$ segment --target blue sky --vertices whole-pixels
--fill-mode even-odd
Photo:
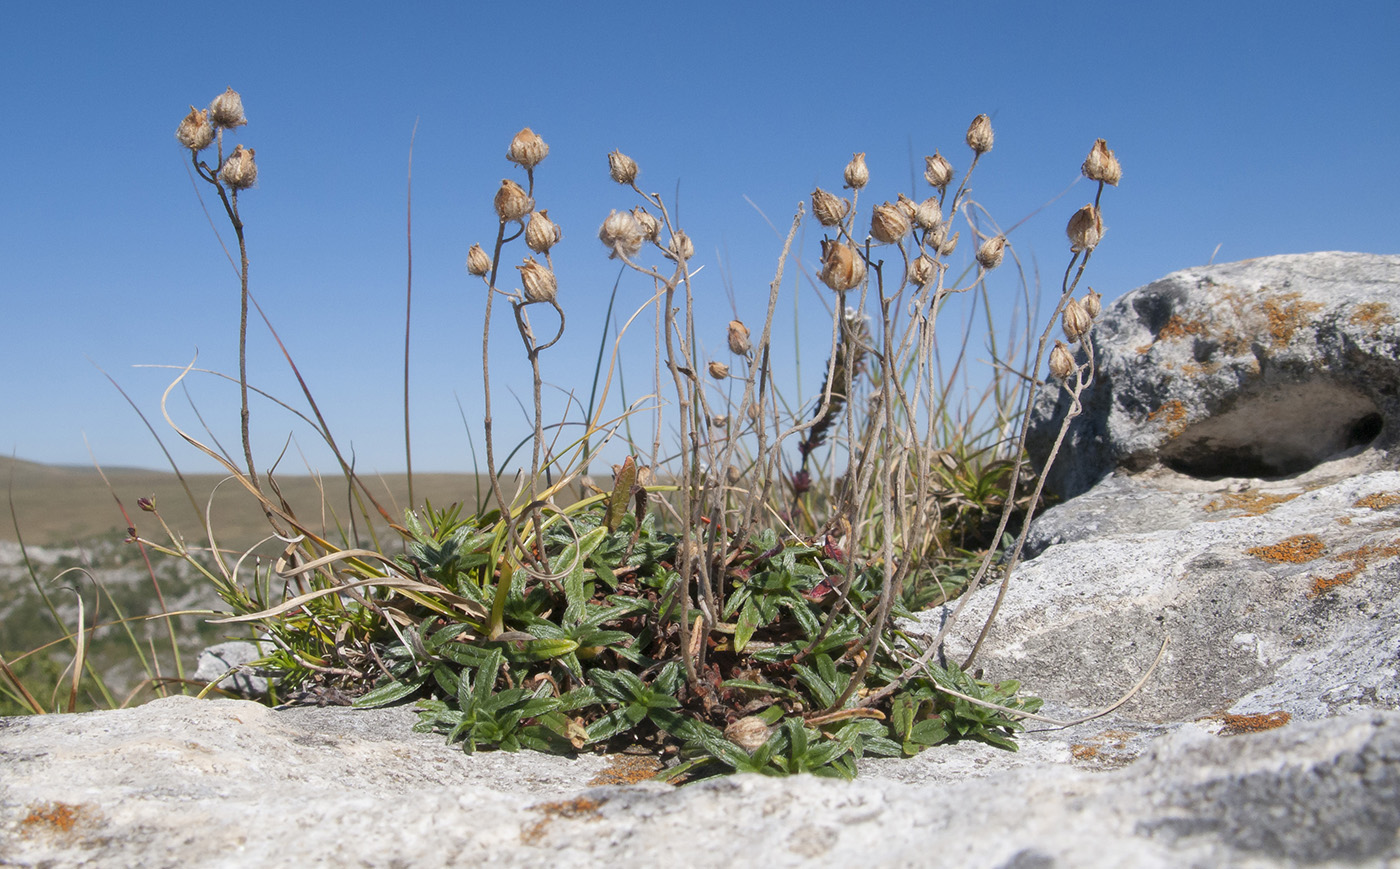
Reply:
[[[103,465],[165,466],[154,439],[94,363],[121,383],[190,471],[214,468],[166,433],[158,402],[171,372],[134,366],[189,363],[236,374],[238,284],[200,207],[174,129],[191,103],[202,107],[229,85],[242,93],[250,122],[234,139],[257,149],[259,186],[242,197],[254,290],[305,375],[338,437],[365,469],[401,470],[406,171],[410,136],[417,123],[413,160],[413,421],[415,470],[470,470],[464,414],[480,449],[481,286],[462,269],[469,244],[494,240],[491,198],[502,178],[522,175],[503,158],[512,134],[529,124],[551,144],[537,175],[537,197],[565,233],[554,255],[570,327],[567,339],[543,360],[545,378],[562,390],[587,390],[608,293],[618,273],[594,235],[609,210],[637,203],[607,177],[606,152],[618,147],[641,164],[643,188],[663,193],[696,244],[706,349],[721,353],[733,297],[743,318],[757,321],[781,244],[777,232],[816,185],[835,190],[852,152],[865,150],[873,175],[863,203],[927,193],[921,158],[939,148],[961,171],[970,159],[962,135],[977,112],[991,114],[998,139],[973,180],[974,195],[1003,227],[1025,220],[1010,237],[1025,266],[1039,269],[1047,299],[1067,259],[1064,220],[1093,195],[1087,181],[1069,189],[1094,138],[1105,137],[1125,167],[1122,185],[1105,196],[1106,236],[1087,278],[1109,300],[1178,268],[1272,254],[1335,249],[1395,253],[1400,182],[1400,5],[1288,3],[1059,4],[795,3],[585,4],[521,3],[239,3],[173,11],[169,4],[19,4],[9,10],[0,43],[0,151],[6,171],[0,190],[0,449],[28,461],[88,463],[87,443]],[[509,390],[528,403],[528,382],[511,333],[496,335],[496,415],[506,449],[526,428]],[[188,384],[203,417],[228,448],[237,450],[237,390],[205,375]],[[310,431],[268,403],[253,405],[255,444],[265,466],[290,433],[323,470]],[[265,328],[250,326],[250,380],[298,405],[299,392]],[[803,282],[797,298],[808,391],[825,356],[821,295]],[[624,277],[620,298],[628,310],[650,293],[640,279]],[[799,255],[810,273],[821,233],[809,222]],[[641,352],[629,357],[632,397],[643,391]],[[792,290],[784,290],[785,333],[792,333]],[[174,413],[192,428],[199,424],[182,399]],[[1016,295],[1011,274],[995,291]]]

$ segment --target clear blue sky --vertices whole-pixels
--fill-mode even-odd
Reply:
[[[241,199],[252,257],[252,288],[280,331],[337,433],[366,469],[401,470],[406,168],[411,130],[418,124],[413,166],[414,290],[413,413],[415,470],[470,470],[459,398],[480,449],[480,284],[463,271],[468,245],[494,239],[491,197],[503,177],[521,175],[503,159],[511,135],[530,124],[553,149],[537,174],[537,196],[566,234],[555,254],[571,336],[542,363],[550,383],[586,391],[607,295],[617,271],[594,236],[607,210],[636,203],[607,177],[605,154],[618,147],[641,163],[643,186],[674,200],[697,249],[711,350],[722,350],[730,283],[743,317],[756,322],[781,242],[763,215],[782,228],[816,184],[835,190],[852,151],[866,151],[873,175],[866,204],[907,192],[923,198],[922,156],[940,148],[960,171],[969,162],[963,131],[979,111],[993,115],[997,139],[973,184],[974,196],[1008,227],[1068,188],[1095,137],[1105,137],[1125,167],[1122,185],[1105,199],[1106,234],[1088,278],[1109,300],[1181,267],[1281,253],[1335,249],[1396,253],[1400,186],[1400,3],[1388,2],[1099,4],[1007,3],[750,3],[441,3],[11,4],[0,37],[0,301],[0,449],[28,461],[87,463],[84,436],[103,465],[165,465],[151,436],[93,362],[121,382],[190,470],[213,469],[166,433],[157,405],[170,373],[134,365],[189,363],[236,374],[238,284],[202,212],[173,131],[183,114],[231,86],[242,93],[251,123],[235,139],[256,148],[260,185]],[[1065,263],[1064,220],[1093,194],[1087,181],[1017,229],[1011,242],[1052,292]],[[228,449],[237,451],[237,391],[206,376],[189,381],[200,410]],[[250,328],[250,380],[297,404],[300,396],[265,328]],[[291,431],[309,449],[311,433],[265,402],[252,416],[263,466]],[[527,380],[506,373],[495,413],[507,446],[525,427],[507,385],[528,402]],[[825,354],[819,329],[805,327],[807,388]],[[498,332],[496,369],[524,368],[511,333]],[[800,256],[810,272],[820,233],[809,223]],[[634,304],[650,291],[638,278],[623,283],[622,299]],[[798,304],[815,317],[821,301],[809,287]],[[199,426],[181,401],[178,418]]]

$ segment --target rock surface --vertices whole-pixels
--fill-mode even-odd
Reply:
[[[1067,498],[1084,492],[1115,467],[1138,472],[1160,463],[1193,477],[1278,477],[1300,473],[1363,445],[1388,450],[1400,442],[1400,256],[1326,252],[1270,257],[1180,271],[1131,292],[1105,308],[1092,334],[1100,371],[1079,416],[1072,424],[1061,455],[1047,476],[1047,491]],[[1043,464],[1068,405],[1056,382],[1038,395],[1038,419],[1027,445],[1037,463]]]
[[[629,778],[627,766],[595,756],[571,760],[527,753],[464,755],[432,735],[408,733],[409,710],[271,709],[244,701],[201,701],[176,696],[131,710],[0,721],[0,865],[33,867],[58,865],[163,867],[276,865],[569,867],[813,865],[1055,867],[1309,864],[1324,861],[1375,863],[1400,856],[1400,714],[1373,712],[1225,739],[1190,724],[1155,742],[1138,762],[1116,771],[1094,772],[1076,761],[1056,763],[1033,736],[1028,747],[1041,761],[1018,765],[1018,755],[980,751],[984,765],[940,767],[939,755],[968,754],[964,745],[896,764],[924,776],[916,785],[883,776],[895,763],[874,764],[857,782],[741,776],[680,789],[657,785],[590,784]]]

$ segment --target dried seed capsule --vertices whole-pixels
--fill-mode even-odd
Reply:
[[[491,269],[491,259],[478,244],[473,243],[469,251],[466,268],[469,274],[476,276],[485,276]]]
[[[716,414],[711,417],[709,421],[710,426],[716,428],[725,428],[729,421],[729,417],[726,415],[720,415]]]
[[[197,109],[191,105],[190,112],[180,123],[175,134],[178,141],[185,147],[196,153],[209,146],[214,141],[215,133],[213,126],[209,124],[207,111]]]
[[[256,183],[257,175],[257,167],[254,160],[255,150],[238,144],[235,149],[227,158],[219,173],[219,177],[231,188],[238,190],[250,188]]]
[[[1093,319],[1083,307],[1078,300],[1070,299],[1066,304],[1062,313],[1062,326],[1067,339],[1072,343],[1077,343],[1089,330],[1093,324]]]
[[[983,268],[989,270],[996,268],[1002,263],[1004,257],[1005,237],[1001,235],[988,239],[980,245],[975,258]]]
[[[1121,178],[1121,166],[1115,156],[1113,151],[1107,148],[1106,139],[1098,138],[1082,166],[1082,173],[1089,179],[1116,186]]]
[[[540,264],[532,257],[526,257],[523,265],[515,267],[521,272],[521,277],[524,287],[524,297],[529,302],[554,302],[557,295],[557,280],[553,272],[544,265]]]
[[[616,149],[608,154],[610,174],[613,180],[620,184],[633,184],[639,172],[639,168],[636,162]]]
[[[845,186],[857,190],[863,188],[869,182],[869,171],[865,161],[865,152],[856,152],[844,171]]]
[[[536,166],[548,155],[549,147],[539,135],[533,132],[530,128],[526,127],[516,134],[509,147],[506,156],[508,160],[517,164],[528,170],[532,170]]]
[[[534,207],[534,201],[516,182],[503,178],[501,186],[494,198],[494,206],[501,222],[520,221],[530,214]]]
[[[527,224],[525,234],[527,246],[532,250],[538,253],[546,253],[562,239],[562,231],[556,224],[547,217],[547,210],[532,212]]]
[[[1093,204],[1082,206],[1069,220],[1066,231],[1071,243],[1071,251],[1076,252],[1094,249],[1101,240],[1104,230],[1102,219],[1099,211]]]
[[[843,292],[858,287],[866,274],[866,265],[856,249],[852,245],[830,240],[822,240],[822,270],[819,277],[828,287],[839,292]]]
[[[978,156],[991,150],[993,146],[994,137],[989,117],[985,114],[979,114],[970,125],[966,137],[967,144]]]
[[[940,242],[938,249],[939,254],[946,257],[951,255],[955,250],[959,241],[960,232],[954,232],[952,236],[947,238]]]
[[[850,210],[850,201],[838,197],[820,188],[816,188],[812,194],[812,211],[822,226],[835,226],[840,224]]]
[[[672,236],[668,249],[669,256],[678,261],[686,261],[693,257],[695,252],[693,243],[684,231],[678,229]]]
[[[737,745],[745,751],[751,753],[761,747],[769,738],[771,731],[768,725],[758,716],[754,715],[738,719],[726,727],[724,733],[725,738]]]
[[[1101,300],[1102,296],[1091,287],[1090,287],[1085,295],[1081,300],[1081,304],[1092,319],[1097,319],[1101,311]]]
[[[912,221],[918,206],[914,201],[901,192],[897,197],[896,205],[902,210],[907,218]]]
[[[920,255],[911,263],[908,273],[909,280],[917,286],[927,286],[933,279],[936,274],[937,267],[933,260],[926,255]]]
[[[922,230],[932,231],[942,222],[941,206],[936,198],[930,197],[917,205],[912,216],[913,223]]]
[[[1049,371],[1054,378],[1063,381],[1072,373],[1075,367],[1072,354],[1063,342],[1057,340],[1049,356]]]
[[[611,249],[610,259],[620,256],[630,259],[639,253],[644,239],[644,233],[636,218],[631,213],[624,211],[620,212],[613,210],[599,229],[599,237],[604,245]]]
[[[947,159],[936,150],[934,156],[926,156],[926,170],[924,176],[930,185],[937,189],[944,190],[953,178],[953,168]]]
[[[727,339],[730,351],[736,355],[747,356],[751,348],[750,331],[740,320],[734,319],[728,324]]]
[[[719,380],[723,380],[729,377],[729,366],[723,362],[715,361],[711,361],[708,365],[708,372],[712,378]]]
[[[240,95],[229,86],[226,91],[215,98],[209,108],[209,120],[215,127],[232,128],[247,124],[243,106]]]
[[[661,222],[640,206],[635,206],[631,212],[640,227],[645,239],[654,242],[658,241],[661,229]]]
[[[904,210],[897,205],[886,202],[874,208],[872,214],[871,235],[878,241],[882,243],[895,243],[901,240],[910,230],[910,221]]]

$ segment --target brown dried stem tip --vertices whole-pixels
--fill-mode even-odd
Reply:
[[[990,270],[999,266],[1003,260],[1006,241],[1004,236],[998,236],[988,239],[980,245],[976,255],[977,262],[985,269]]]
[[[909,218],[905,210],[898,205],[887,202],[873,208],[870,234],[879,242],[889,244],[899,242],[910,230],[911,226]]]
[[[551,220],[547,216],[547,210],[531,212],[525,234],[527,246],[532,250],[538,253],[546,253],[562,239],[562,230]]]
[[[989,117],[985,114],[979,114],[972,122],[967,132],[966,139],[968,145],[979,156],[993,149],[994,136]]]
[[[1095,206],[1088,204],[1079,209],[1069,220],[1066,230],[1067,235],[1071,242],[1071,252],[1092,251],[1101,240],[1104,230],[1101,214]]]
[[[183,146],[196,153],[206,148],[214,141],[215,131],[213,127],[208,121],[208,112],[191,106],[190,112],[177,127],[176,138]]]
[[[635,257],[640,251],[644,238],[644,232],[637,219],[631,213],[624,211],[620,212],[613,210],[599,229],[599,240],[611,250],[610,258],[621,256],[628,259]]]
[[[857,190],[862,189],[869,182],[869,171],[865,161],[865,152],[853,153],[853,157],[844,170],[845,187]]]
[[[1082,173],[1089,179],[1116,186],[1121,178],[1121,166],[1115,156],[1113,151],[1107,148],[1106,139],[1098,138],[1082,166]]]
[[[521,272],[521,277],[524,287],[523,291],[525,299],[529,302],[554,302],[557,295],[557,281],[553,272],[545,266],[539,263],[532,257],[526,257],[523,265],[515,267]]]
[[[822,240],[822,269],[819,277],[830,288],[839,292],[847,291],[860,285],[866,274],[866,265],[859,253],[852,245],[830,240]]]
[[[491,269],[491,260],[478,243],[473,243],[469,251],[466,265],[468,273],[474,276],[485,276]]]
[[[209,119],[214,126],[230,129],[247,124],[241,96],[230,87],[225,92],[214,99],[209,108]]]
[[[611,178],[617,183],[627,185],[634,183],[639,171],[637,163],[631,158],[617,150],[608,153],[608,158]]]
[[[235,149],[227,158],[219,173],[219,177],[232,189],[239,190],[250,188],[256,183],[257,175],[257,169],[254,158],[254,149],[246,148],[240,144]]]
[[[530,128],[526,127],[516,134],[509,147],[506,156],[508,160],[517,164],[528,170],[532,169],[545,159],[549,152],[549,147],[539,135],[533,132]]]
[[[953,178],[953,168],[947,159],[936,150],[934,156],[926,156],[926,169],[924,176],[930,185],[939,190],[944,190]]]
[[[1049,371],[1054,378],[1063,381],[1071,374],[1075,367],[1072,354],[1063,342],[1057,340],[1049,356]]]
[[[534,207],[534,201],[516,182],[503,178],[501,186],[494,198],[494,207],[501,222],[520,221],[532,212]]]
[[[812,211],[822,226],[837,226],[842,222],[850,209],[850,201],[837,196],[817,187],[812,194]]]

